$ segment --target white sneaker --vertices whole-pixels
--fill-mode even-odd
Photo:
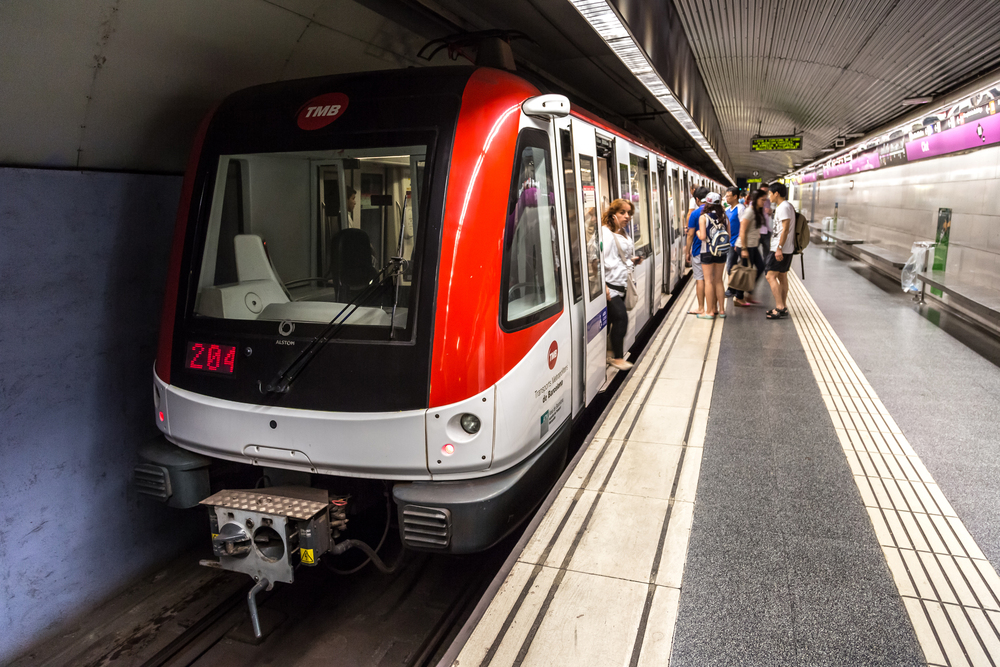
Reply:
[[[632,368],[633,364],[623,359],[612,359],[608,364],[620,370],[628,370]]]

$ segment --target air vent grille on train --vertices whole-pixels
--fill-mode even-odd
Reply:
[[[172,493],[169,473],[164,467],[151,464],[140,464],[134,467],[134,479],[136,491],[142,494],[150,496],[162,501],[168,500]]]
[[[427,548],[445,548],[450,544],[451,530],[451,520],[450,511],[446,509],[407,505],[402,510],[403,526],[403,539],[409,546]]]

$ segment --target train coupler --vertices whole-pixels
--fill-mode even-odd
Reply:
[[[247,574],[257,583],[247,598],[255,637],[260,642],[262,635],[256,601],[257,594],[264,590],[271,590],[276,582],[293,583],[295,569],[300,565],[315,566],[322,555],[331,549],[334,537],[346,524],[346,502],[342,499],[331,500],[326,490],[300,486],[284,486],[247,490],[223,490],[199,502],[209,508],[213,553],[219,560],[202,560],[201,565]]]
[[[255,595],[262,590],[270,590],[275,582],[290,583],[294,582],[294,571],[299,565],[314,566],[322,555],[330,550],[334,536],[346,525],[345,502],[341,499],[330,500],[327,490],[298,486],[285,486],[248,490],[222,490],[199,503],[209,507],[213,550],[218,561],[202,561],[203,565],[247,574],[257,582],[252,597],[248,599],[252,617],[256,616]],[[260,640],[259,623],[254,623],[255,636]]]

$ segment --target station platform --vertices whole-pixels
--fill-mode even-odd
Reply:
[[[995,362],[945,330],[947,316],[917,305],[892,284],[870,280],[860,263],[843,261],[813,247],[804,255],[807,282],[792,276],[788,319],[769,321],[763,316],[772,299],[763,280],[756,294],[765,306],[730,309],[725,319],[701,320],[686,314],[694,303],[693,283],[688,283],[596,428],[562,477],[442,664],[556,666],[603,665],[995,665],[1000,663],[1000,525],[1000,453],[996,452],[1000,371]]]

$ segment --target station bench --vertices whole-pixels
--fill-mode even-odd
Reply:
[[[868,256],[876,262],[881,263],[898,270],[902,270],[911,255],[903,249],[869,243],[861,244],[855,249],[858,253]]]
[[[920,303],[924,302],[925,289],[929,286],[949,295],[952,301],[966,309],[977,314],[991,324],[995,328],[1000,328],[1000,290],[973,284],[953,276],[947,275],[945,271],[928,271],[917,274],[921,282]]]
[[[865,244],[865,239],[857,238],[845,233],[822,230],[821,229],[820,234],[835,241],[839,244],[850,245]]]

